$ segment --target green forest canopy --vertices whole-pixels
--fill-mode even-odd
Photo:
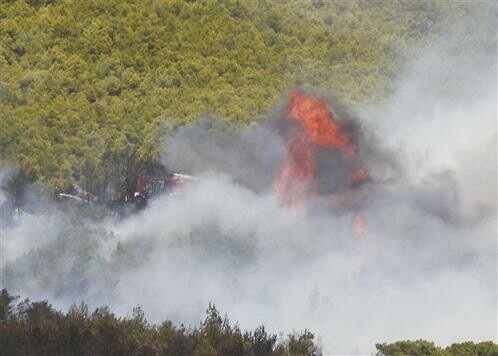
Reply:
[[[406,1],[240,0],[201,1],[157,0],[90,0],[82,1],[28,0],[16,1],[0,0],[0,164],[18,165],[26,180],[37,180],[48,187],[78,183],[86,190],[98,193],[135,172],[147,172],[157,165],[165,121],[183,125],[208,112],[223,120],[243,125],[253,122],[274,104],[282,94],[293,87],[313,88],[332,93],[350,106],[381,101],[388,97],[394,80],[406,65],[408,49],[423,48],[446,25],[477,11],[485,12],[487,8],[459,3]]]

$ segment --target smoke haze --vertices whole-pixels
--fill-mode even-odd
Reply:
[[[168,168],[198,176],[203,179],[186,187],[184,196],[157,199],[144,211],[123,221],[76,219],[65,214],[23,215],[2,226],[5,285],[10,291],[32,299],[47,299],[60,309],[82,300],[94,307],[104,304],[124,316],[136,305],[142,305],[150,322],[159,322],[168,318],[178,323],[197,324],[210,301],[245,329],[263,324],[271,331],[287,333],[307,327],[319,337],[326,353],[371,353],[376,342],[424,338],[443,345],[466,340],[497,340],[497,277],[496,158],[497,132],[496,45],[492,54],[488,51],[468,53],[455,52],[451,36],[428,48],[400,79],[389,102],[362,108],[356,114],[337,111],[340,120],[354,122],[360,162],[369,170],[372,180],[357,188],[334,187],[333,192],[312,197],[301,208],[283,209],[273,186],[285,156],[287,131],[280,126],[289,97],[283,95],[280,103],[256,125],[243,129],[219,128],[220,122],[204,118],[175,132],[168,140],[161,160]],[[324,152],[319,160],[317,180],[326,180],[342,171],[333,155]],[[364,217],[368,236],[359,239],[354,233],[354,219],[360,211]],[[491,20],[482,22],[471,38],[475,42],[488,35],[490,21],[496,24],[496,13]]]

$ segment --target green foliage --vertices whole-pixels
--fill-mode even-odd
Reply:
[[[300,335],[289,335],[289,339],[287,349],[288,354],[298,356],[315,355],[317,348],[313,341],[314,335],[310,331],[306,330]]]
[[[9,319],[13,311],[14,307],[14,301],[20,297],[10,295],[6,289],[2,289],[0,293],[0,321],[4,321]]]
[[[457,343],[453,344],[445,349],[445,350],[448,355],[469,356],[498,356],[498,345],[492,342],[488,341],[475,344],[476,343],[471,342]]]
[[[121,318],[113,314],[108,307],[101,307],[90,313],[86,304],[72,305],[65,314],[56,310],[46,301],[32,302],[26,299],[16,305],[14,301],[18,298],[9,294],[4,288],[0,294],[0,306],[9,311],[0,320],[0,355],[176,355],[228,355],[267,356],[271,355],[288,356],[310,356],[320,354],[314,340],[314,335],[308,330],[298,334],[294,333],[277,342],[277,335],[268,334],[263,325],[252,331],[242,331],[236,324],[232,325],[226,316],[221,316],[215,306],[210,304],[206,312],[206,318],[195,328],[177,327],[170,321],[166,321],[159,325],[151,325],[146,319],[141,307],[134,308],[130,316]],[[438,347],[432,342],[419,340],[415,341],[401,341],[390,344],[376,344],[377,356],[498,356],[498,345],[492,342],[475,343],[471,342],[456,343],[445,348]]]
[[[443,348],[434,345],[434,343],[422,340],[415,341],[401,341],[390,344],[376,344],[377,352],[378,356],[498,356],[498,345],[492,342],[482,342],[476,344],[472,342],[455,343],[450,346]]]
[[[158,327],[148,323],[141,308],[134,308],[131,316],[127,318],[118,318],[106,307],[97,308],[93,313],[89,313],[86,304],[74,305],[64,314],[53,309],[48,302],[32,302],[26,300],[16,306],[7,317],[0,321],[0,355],[161,355],[231,355],[314,355],[316,348],[313,343],[313,335],[307,330],[303,334],[289,336],[288,340],[278,344],[276,335],[269,335],[262,326],[251,332],[242,332],[237,325],[232,326],[226,317],[222,317],[213,305],[209,305],[206,318],[197,328],[188,329],[183,326],[177,328],[168,320]],[[1,298],[8,296],[8,291],[2,290]],[[9,297],[9,306],[14,298]]]
[[[401,341],[391,344],[376,344],[379,356],[384,356],[382,355],[391,356],[444,356],[443,350],[439,347],[435,346],[433,342],[430,342],[422,340],[418,340],[416,341]]]
[[[119,0],[99,1],[27,0],[3,1],[0,7],[0,163],[19,164],[27,180],[36,179],[51,188],[78,182],[84,190],[101,196],[114,189],[115,185],[139,172],[152,172],[157,166],[162,135],[161,126],[172,117],[182,126],[206,111],[240,124],[246,124],[273,105],[281,94],[295,85],[334,93],[347,104],[353,105],[381,100],[391,92],[393,80],[407,62],[401,54],[430,42],[436,32],[456,18],[468,16],[470,6],[429,1],[317,1],[219,0],[213,1]]]

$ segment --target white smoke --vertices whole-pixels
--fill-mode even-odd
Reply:
[[[172,137],[163,158],[166,163],[199,175],[204,179],[187,187],[184,196],[157,199],[144,211],[123,221],[83,222],[62,216],[23,216],[12,225],[3,229],[7,261],[7,286],[12,292],[38,299],[46,298],[57,307],[64,308],[83,299],[93,307],[106,303],[119,314],[126,315],[137,303],[142,305],[150,321],[157,322],[169,318],[179,323],[196,324],[202,319],[208,303],[212,302],[244,328],[253,328],[263,323],[269,330],[286,333],[307,328],[319,336],[327,353],[367,353],[373,351],[375,343],[424,338],[442,345],[469,340],[497,340],[496,115],[496,55],[455,53],[446,40],[430,47],[400,79],[394,96],[388,103],[359,110],[366,131],[372,128],[382,147],[401,167],[401,178],[383,181],[373,189],[368,185],[358,191],[368,234],[367,238],[359,239],[353,232],[354,210],[334,214],[320,198],[299,210],[282,209],[272,187],[272,178],[283,156],[284,144],[271,125],[262,125],[221,137],[210,135],[204,125],[196,125],[185,128]],[[474,38],[478,42],[481,35],[478,30]]]

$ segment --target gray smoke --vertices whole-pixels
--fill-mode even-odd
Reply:
[[[282,208],[272,186],[285,155],[287,133],[281,125],[288,96],[258,124],[241,130],[206,118],[175,132],[166,143],[162,161],[171,168],[203,178],[187,186],[183,196],[158,198],[144,211],[123,221],[74,218],[67,214],[23,214],[11,226],[2,225],[5,284],[13,292],[35,299],[47,299],[61,309],[81,300],[93,307],[106,304],[123,316],[140,303],[153,323],[169,318],[178,323],[197,324],[203,317],[206,306],[212,301],[245,329],[263,324],[270,330],[286,333],[307,327],[320,337],[326,353],[365,353],[373,351],[376,342],[424,338],[443,345],[466,340],[497,340],[497,277],[496,158],[497,133],[496,42],[491,52],[478,46],[482,38],[488,38],[490,22],[497,23],[494,12],[487,21],[481,21],[464,43],[475,44],[473,54],[454,50],[461,40],[446,36],[425,51],[400,79],[390,102],[360,109],[356,114],[336,112],[343,123],[354,122],[360,163],[371,171],[372,180],[356,189],[340,186],[318,195],[296,210]],[[346,169],[332,152],[319,152],[319,173],[325,181]],[[359,212],[364,216],[368,236],[359,239],[354,232],[354,219]]]

